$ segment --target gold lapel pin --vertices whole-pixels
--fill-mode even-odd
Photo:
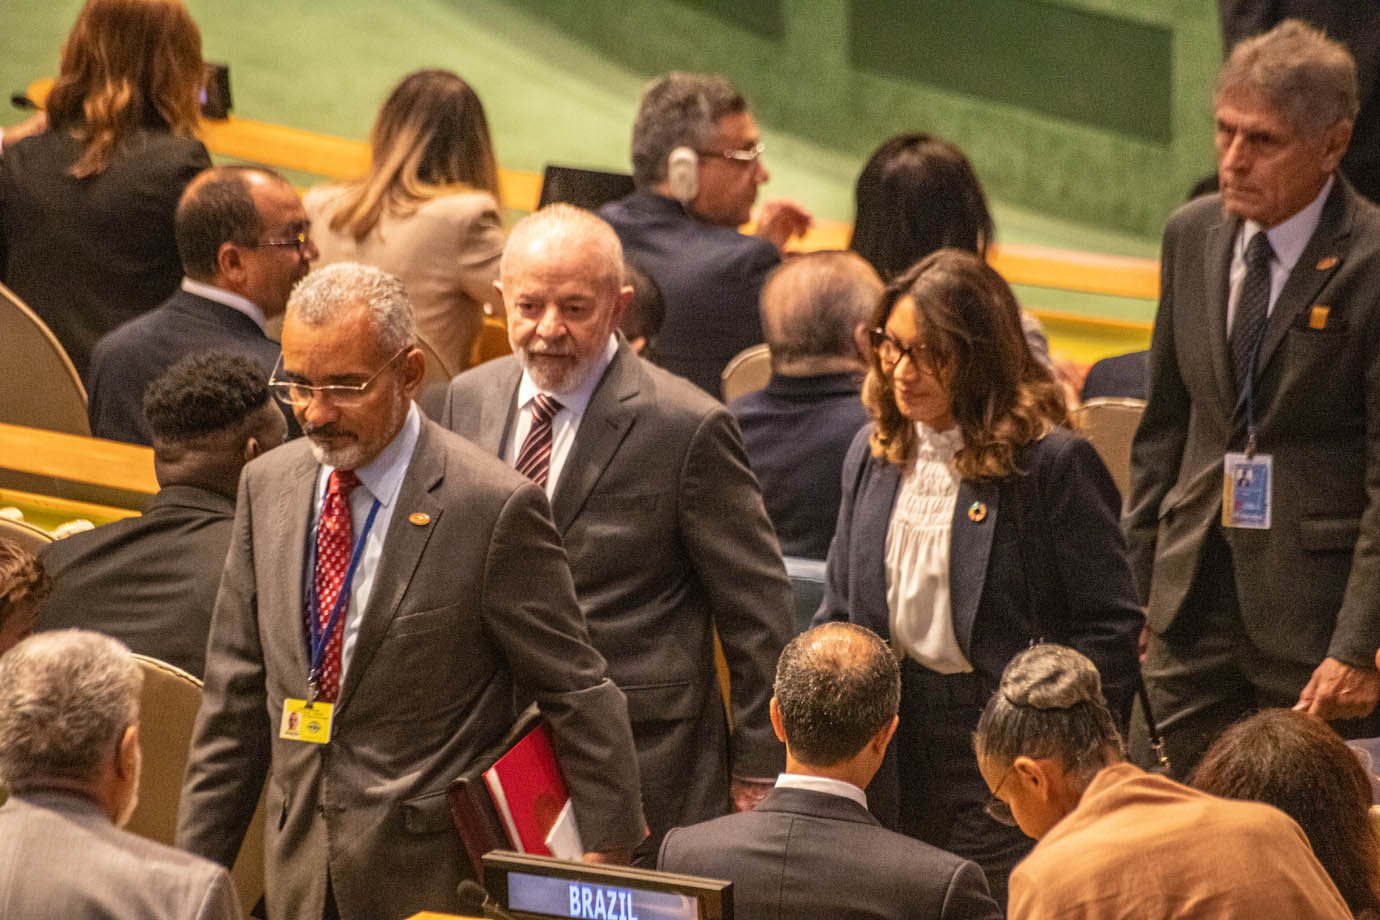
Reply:
[[[409,515],[408,519],[411,524],[418,526],[424,526],[430,523],[431,519],[429,514],[422,512],[414,512]]]
[[[985,503],[979,501],[971,504],[967,510],[967,515],[970,521],[977,523],[984,521],[987,515],[987,507]]]
[[[1311,307],[1309,314],[1308,323],[1309,328],[1316,330],[1322,330],[1326,328],[1330,309],[1327,305],[1316,304]]]
[[[1335,255],[1330,255],[1317,262],[1316,269],[1321,271],[1325,271],[1332,268],[1338,264],[1339,260]]]

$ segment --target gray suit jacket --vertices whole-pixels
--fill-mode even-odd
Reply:
[[[69,918],[76,920],[227,920],[242,916],[231,880],[224,867],[115,827],[94,801],[61,791],[34,791],[11,797],[0,810],[0,918]]]
[[[324,746],[278,739],[284,699],[307,695],[307,659],[302,598],[311,505],[318,469],[305,441],[292,442],[248,464],[241,480],[234,534],[212,625],[204,700],[197,720],[179,813],[178,845],[230,865],[268,773],[266,862],[269,915],[283,917],[321,917],[328,875],[343,918],[402,917],[424,909],[454,911],[466,866],[446,808],[445,787],[503,734],[515,718],[515,696],[535,696],[549,725],[587,849],[634,846],[645,834],[637,800],[637,772],[623,696],[608,680],[580,619],[566,562],[541,492],[505,465],[431,423],[424,423],[387,531],[383,553],[335,710],[334,738]]]
[[[778,788],[769,793],[756,810],[669,832],[662,845],[658,866],[661,870],[732,880],[735,917],[763,920],[993,920],[1002,916],[991,898],[981,869],[974,863],[909,837],[884,829],[866,809],[844,797],[802,789]]]
[[[713,634],[718,632],[729,667],[732,690],[734,773],[750,777],[775,777],[785,752],[771,731],[768,709],[776,660],[790,632],[790,589],[774,534],[743,452],[735,423],[724,407],[682,380],[641,360],[622,342],[591,399],[553,495],[553,515],[569,555],[577,592],[594,644],[608,660],[609,674],[627,696],[644,779],[644,799],[655,840],[667,827],[723,814],[727,807],[728,762],[723,713],[715,680]],[[443,422],[494,454],[503,454],[514,415],[521,368],[512,356],[475,367],[452,382]],[[667,722],[691,722],[695,730],[667,738]],[[685,775],[695,788],[685,788],[676,777]]]
[[[1259,451],[1273,456],[1273,510],[1270,530],[1223,529],[1232,553],[1235,584],[1243,623],[1254,644],[1288,660],[1315,666],[1326,655],[1356,666],[1373,667],[1380,634],[1380,360],[1380,210],[1360,197],[1338,176],[1316,230],[1280,294],[1267,325],[1255,381]],[[1218,196],[1206,196],[1184,206],[1168,223],[1163,244],[1162,293],[1151,347],[1149,400],[1133,445],[1131,491],[1125,523],[1133,569],[1152,631],[1164,633],[1183,615],[1207,534],[1220,521],[1224,453],[1245,447],[1245,410],[1233,387],[1227,345],[1226,308],[1231,247],[1240,221],[1224,213]]]

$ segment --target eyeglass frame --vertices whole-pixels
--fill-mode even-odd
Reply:
[[[398,351],[364,382],[356,385],[344,384],[313,385],[279,378],[277,374],[281,367],[282,359],[281,354],[267,383],[269,391],[277,401],[291,408],[307,408],[314,400],[323,399],[338,408],[354,408],[361,404],[372,384],[399,358],[413,349],[415,345],[407,345]],[[292,400],[290,393],[292,388],[307,391],[307,399],[300,401]]]
[[[876,354],[879,362],[886,371],[893,371],[899,365],[902,358],[908,358],[915,369],[919,370],[930,366],[927,358],[923,364],[920,358],[931,350],[924,342],[917,342],[908,347],[904,346],[881,327],[873,327],[868,330],[869,343]],[[883,345],[889,345],[898,352],[894,360],[888,362],[882,353]]]
[[[1016,767],[1014,762],[1008,766],[1001,779],[988,796],[983,805],[983,811],[986,816],[998,823],[1008,827],[1019,827],[1008,802],[998,798],[998,794]]]
[[[701,151],[698,156],[705,157],[720,157],[740,163],[754,163],[759,160],[764,153],[766,148],[760,140],[749,149],[729,149],[718,151]]]
[[[245,248],[286,247],[290,246],[296,248],[299,255],[305,255],[306,247],[311,243],[310,228],[309,226],[299,230],[289,238],[267,240],[250,244]]]

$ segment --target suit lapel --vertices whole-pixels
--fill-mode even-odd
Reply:
[[[636,399],[640,392],[638,359],[621,337],[618,350],[591,397],[564,465],[552,501],[553,517],[558,530],[564,536],[636,419]]]
[[[1227,327],[1227,315],[1229,296],[1229,272],[1233,247],[1240,221],[1224,213],[1221,221],[1207,233],[1204,275],[1207,295],[1202,302],[1213,305],[1206,318],[1209,346],[1214,378],[1219,392],[1224,417],[1231,418],[1238,396],[1232,375]],[[1196,347],[1195,343],[1188,343],[1186,347]]]
[[[276,636],[270,640],[290,648],[296,672],[300,677],[301,693],[305,695],[309,668],[305,597],[312,575],[307,571],[309,530],[315,498],[315,489],[320,469],[309,450],[303,449],[300,456],[281,483],[275,497],[277,525],[272,532],[282,540],[267,551],[267,559],[294,559],[298,562],[288,570],[297,574],[296,578],[276,579],[271,582],[275,597],[262,598],[260,609],[298,611],[298,616],[286,618],[275,617],[271,623],[280,625],[289,634]]]
[[[505,456],[511,426],[515,418],[518,387],[521,379],[521,366],[514,357],[495,379],[490,389],[485,392],[481,401],[479,424],[475,438],[477,444],[502,459],[510,459]]]
[[[436,429],[432,422],[424,420],[414,452],[403,480],[389,524],[368,604],[361,614],[359,632],[337,703],[339,709],[346,707],[389,627],[413,578],[423,552],[445,508],[432,493],[445,476],[444,452],[430,449]],[[427,516],[429,522],[420,526],[411,520],[419,512]]]
[[[995,482],[982,480],[973,481],[961,480],[951,532],[950,563],[950,595],[954,631],[960,647],[966,651],[971,648],[972,631],[981,601],[999,510],[999,488]]]

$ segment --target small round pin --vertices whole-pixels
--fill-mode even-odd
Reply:
[[[985,503],[979,501],[971,504],[967,510],[967,515],[970,521],[977,523],[981,523],[987,517],[987,507]]]
[[[424,526],[430,523],[431,518],[427,513],[419,512],[415,512],[409,515],[408,519],[411,524],[418,526]]]

